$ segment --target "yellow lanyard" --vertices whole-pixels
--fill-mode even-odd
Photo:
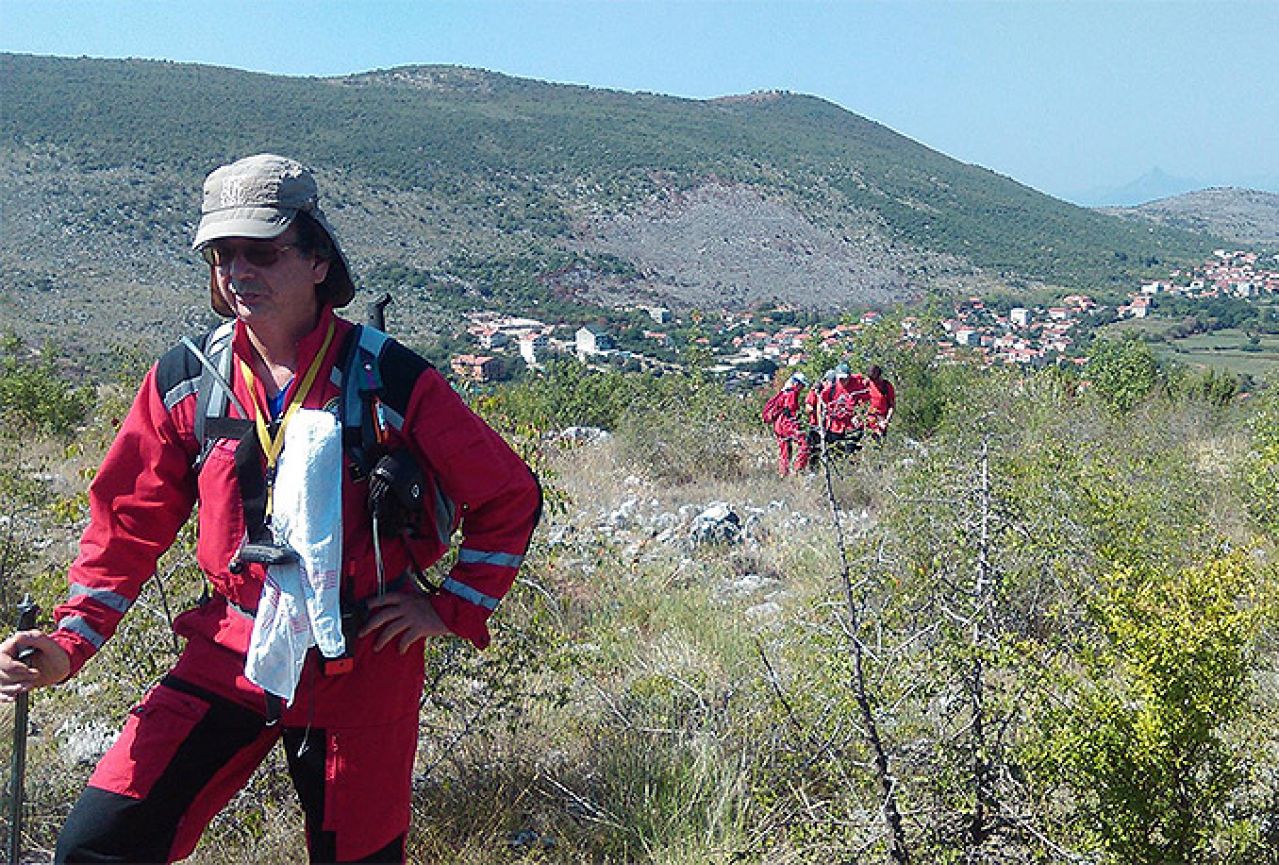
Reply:
[[[302,381],[296,389],[278,424],[275,436],[271,435],[267,422],[268,414],[259,401],[256,389],[254,376],[250,366],[245,360],[240,359],[241,371],[254,406],[256,426],[260,445],[266,457],[266,494],[265,516],[268,524],[272,513],[273,489],[277,464],[284,445],[285,427],[301,405],[312,387],[335,332],[334,322],[330,320],[325,338],[319,350],[313,359]]]

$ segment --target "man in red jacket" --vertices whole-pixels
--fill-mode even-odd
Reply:
[[[797,372],[790,376],[780,391],[768,400],[763,411],[764,420],[772,424],[779,451],[778,471],[781,477],[807,469],[810,453],[807,433],[801,421],[801,391],[808,383],[802,373]]]
[[[865,404],[868,400],[867,383],[863,376],[852,373],[847,363],[840,363],[835,368],[835,380],[829,399],[827,440],[836,445],[837,450],[856,450],[859,445],[864,426]]]
[[[830,453],[847,453],[857,449],[861,440],[867,395],[866,380],[860,375],[852,374],[847,363],[840,363],[825,374],[819,387],[810,392],[807,402],[808,416],[819,433],[812,437],[811,448],[820,452],[823,448]]]
[[[889,423],[895,411],[896,399],[894,386],[883,376],[881,366],[872,365],[868,368],[865,378],[868,402],[866,421],[866,427],[877,440],[882,441],[886,434]]]
[[[354,326],[333,314],[355,295],[347,262],[321,209],[313,175],[295,161],[263,153],[220,168],[208,176],[194,246],[209,263],[211,306],[225,318],[226,376],[233,394],[222,417],[207,417],[208,383],[189,348],[174,348],[150,370],[90,490],[91,521],[69,574],[70,598],[55,610],[56,630],[21,632],[0,644],[0,699],[63,681],[78,671],[113,633],[198,501],[198,562],[212,590],[207,599],[176,618],[173,629],[188,641],[176,665],[130,713],[121,736],[100,762],[59,837],[56,862],[168,862],[190,855],[206,825],[243,785],[277,740],[282,740],[305,816],[310,857],[315,862],[403,862],[424,670],[423,641],[454,634],[482,648],[490,642],[486,621],[515,579],[541,508],[537,479],[497,433],[471,412],[430,364],[377,331],[361,331],[374,354],[358,371],[360,400],[342,373]],[[382,500],[369,494],[386,462],[367,474],[343,441],[339,405],[375,433],[375,447],[431,491],[401,529],[374,521]],[[456,564],[441,587],[426,588],[416,576],[447,550],[454,527],[463,534]],[[37,653],[24,664],[15,657],[28,646]],[[326,514],[322,525],[307,524],[312,511]]]

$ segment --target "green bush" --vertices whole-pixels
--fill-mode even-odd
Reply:
[[[1094,342],[1089,352],[1086,375],[1094,390],[1107,406],[1118,412],[1129,411],[1139,402],[1154,391],[1159,381],[1159,366],[1152,349],[1137,337],[1129,337],[1121,340],[1101,339]]]
[[[517,424],[524,424],[547,433],[573,426],[592,426],[611,430],[616,429],[623,414],[657,380],[647,375],[627,374],[617,370],[602,372],[591,369],[575,361],[564,360],[551,362],[543,373],[495,390],[480,401],[485,413],[500,415]]]
[[[1107,862],[1125,865],[1249,861],[1249,843],[1257,843],[1255,824],[1231,807],[1237,792],[1247,779],[1249,741],[1229,734],[1249,714],[1254,641],[1265,606],[1253,602],[1264,584],[1243,556],[1236,555],[1178,571],[1119,568],[1104,577],[1101,591],[1089,608],[1100,642],[1079,655],[1083,677],[1068,674],[1058,708],[1047,711],[1039,761],[1045,776],[1064,783],[1073,793],[1071,805],[1085,842],[1102,852]],[[1223,847],[1222,838],[1233,838],[1233,845]]]
[[[750,476],[758,462],[755,442],[760,426],[758,401],[752,396],[726,393],[722,385],[712,377],[694,376],[665,376],[639,396],[620,420],[617,432],[623,455],[646,468],[652,477],[672,483],[686,483],[699,479],[736,479]]]
[[[61,436],[69,435],[84,419],[93,402],[92,390],[73,385],[58,369],[56,355],[47,347],[36,360],[22,357],[22,345],[16,338],[10,337],[0,342],[0,417],[5,420],[4,428],[7,434],[22,439],[29,438],[33,432],[46,432]]]

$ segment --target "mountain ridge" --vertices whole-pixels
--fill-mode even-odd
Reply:
[[[188,249],[205,172],[250,152],[281,151],[310,164],[319,176],[324,200],[366,289],[395,288],[411,300],[416,328],[431,329],[430,300],[442,286],[489,305],[646,299],[679,307],[783,302],[831,311],[912,301],[929,294],[1041,284],[1096,288],[1123,285],[1144,269],[1198,256],[1215,243],[1191,232],[1136,224],[1058,201],[987,169],[962,163],[820,98],[777,91],[703,100],[539,82],[476,69],[423,65],[326,78],[294,78],[167,62],[51,58],[2,54],[0,66],[6,97],[0,132],[5,178],[0,198],[10,242],[0,252],[0,278],[11,298],[40,292],[50,311],[33,313],[30,303],[0,301],[0,325],[39,335],[58,332],[57,316],[89,326],[107,314],[142,316],[149,333],[157,304],[193,323],[204,316],[201,266]],[[123,283],[131,290],[101,310],[97,294]],[[569,285],[555,280],[566,268],[586,275]],[[415,284],[387,284],[409,271]]]
[[[1260,190],[1231,187],[1214,187],[1150,201],[1133,207],[1117,208],[1101,208],[1104,212],[1124,218],[1146,220],[1158,224],[1215,235],[1243,246],[1264,245],[1279,246],[1279,194]]]

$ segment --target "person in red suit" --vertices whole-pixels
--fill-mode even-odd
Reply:
[[[491,639],[486,622],[514,582],[542,507],[534,474],[498,433],[471,411],[432,365],[378,330],[358,327],[334,314],[356,294],[346,259],[322,210],[312,172],[290,158],[259,153],[210,173],[193,246],[208,265],[210,303],[228,321],[205,340],[205,354],[188,341],[165,354],[148,373],[89,491],[90,521],[69,574],[70,595],[55,611],[53,631],[23,631],[0,643],[0,701],[69,679],[110,640],[194,508],[198,508],[197,562],[209,586],[203,599],[172,622],[186,644],[177,662],[129,713],[122,734],[102,758],[59,835],[55,862],[173,862],[191,854],[208,822],[234,797],[276,743],[282,743],[304,815],[311,862],[404,862],[424,678],[424,645],[452,635],[483,649]],[[372,494],[381,469],[427,490],[403,531],[378,518],[385,500]],[[221,333],[223,407],[214,415],[199,356],[207,359]],[[420,570],[443,557],[457,530],[462,535],[456,560],[440,585],[426,585]],[[349,419],[376,432],[353,451],[343,434]],[[364,472],[364,454],[376,445],[391,461]],[[367,345],[377,349],[358,366],[343,361]],[[276,616],[286,584],[293,616]]]
[[[889,423],[895,411],[896,401],[895,389],[891,382],[884,378],[881,367],[877,365],[871,365],[867,370],[865,377],[868,400],[865,428],[878,440],[882,441],[886,435]]]
[[[763,417],[766,422],[771,423],[778,447],[778,468],[780,476],[785,477],[789,474],[801,472],[807,468],[810,456],[809,442],[805,426],[801,420],[801,391],[809,384],[802,373],[797,372],[790,376],[779,392],[769,399],[764,408]]]

